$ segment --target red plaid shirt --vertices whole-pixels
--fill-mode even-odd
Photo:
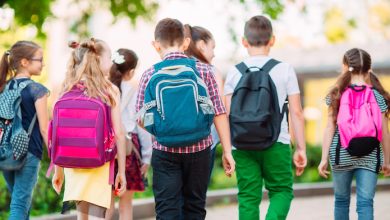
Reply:
[[[212,66],[210,65],[199,62],[196,62],[196,67],[201,77],[204,81],[207,86],[210,98],[213,103],[215,111],[215,116],[226,113],[225,107],[224,107],[219,94],[218,88]],[[212,138],[210,134],[208,137],[191,146],[187,146],[178,148],[171,148],[164,146],[160,144],[155,140],[153,142],[153,148],[159,150],[174,153],[193,153],[198,152],[204,150],[212,144]],[[137,113],[143,106],[144,102],[144,95],[146,87],[151,77],[155,71],[153,66],[144,72],[141,78],[140,83],[137,99],[136,105],[136,109]],[[166,55],[163,60],[171,60],[175,59],[188,58],[184,53],[180,52],[173,52]]]

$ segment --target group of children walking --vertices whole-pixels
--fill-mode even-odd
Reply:
[[[53,188],[59,194],[64,184],[63,212],[69,208],[69,202],[76,202],[78,219],[112,219],[115,196],[119,196],[119,219],[132,219],[132,200],[134,192],[144,190],[147,170],[152,165],[156,219],[206,219],[206,194],[214,161],[215,147],[219,141],[223,149],[222,160],[225,174],[229,177],[237,171],[239,219],[258,219],[263,185],[268,191],[270,203],[265,219],[286,219],[294,196],[292,162],[296,168],[296,175],[301,175],[307,163],[303,115],[296,73],[291,65],[271,58],[268,53],[276,41],[270,20],[263,16],[254,16],[245,23],[242,43],[250,56],[229,70],[223,87],[221,75],[213,65],[215,41],[211,33],[203,27],[184,25],[178,20],[169,18],[159,21],[155,29],[153,46],[162,59],[143,73],[139,83],[133,80],[138,60],[137,54],[127,49],[118,49],[111,58],[111,49],[104,41],[92,38],[81,43],[71,42],[69,46],[73,48],[59,99],[54,105],[52,121],[48,121],[47,106],[48,89],[41,84],[31,80],[31,76],[40,75],[44,64],[42,48],[31,41],[19,41],[4,53],[0,65],[0,100],[9,100],[12,91],[19,91],[20,95],[12,95],[21,101],[12,104],[14,117],[7,118],[1,107],[0,165],[11,196],[9,220],[29,219],[33,189],[36,184],[44,141],[55,170],[52,179]],[[390,175],[389,135],[387,125],[390,96],[372,71],[370,55],[363,50],[354,48],[345,53],[342,62],[343,71],[326,97],[326,102],[329,107],[328,124],[324,135],[322,159],[318,168],[320,175],[327,178],[329,160],[332,170],[335,199],[334,218],[338,220],[349,219],[349,210],[352,178],[356,176],[357,198],[357,211],[360,219],[373,219],[373,201],[378,173],[382,170],[386,175]],[[26,131],[30,131],[25,153],[20,157],[19,143],[13,142],[14,129],[8,129],[10,124],[16,125],[18,109],[21,114],[22,127]],[[22,165],[5,168],[1,165],[9,157]],[[290,131],[294,134],[295,151],[290,148]],[[4,154],[8,150],[11,156]]]

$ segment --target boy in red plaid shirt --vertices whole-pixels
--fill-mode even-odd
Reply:
[[[189,146],[179,147],[171,147],[163,146],[154,139],[153,148],[152,160],[151,164],[153,168],[153,190],[155,198],[157,219],[204,219],[206,215],[205,204],[207,187],[209,179],[210,159],[210,147],[212,144],[211,134],[205,138],[200,140],[196,143]],[[223,155],[222,160],[226,175],[230,177],[235,169],[235,164],[231,152],[230,132],[225,108],[221,100],[213,71],[211,66],[200,62],[196,62],[196,68],[201,78],[207,86],[207,90],[214,109],[215,115],[214,121],[223,147]],[[153,41],[153,45],[163,61],[169,60],[186,59],[190,59],[183,53],[190,43],[190,39],[184,37],[184,28],[182,23],[175,19],[167,18],[160,21],[155,28],[155,41]],[[140,87],[137,99],[136,107],[137,111],[141,110],[144,104],[145,93],[145,89],[151,77],[156,71],[154,65],[144,72],[140,81]],[[143,120],[139,122],[143,125]]]

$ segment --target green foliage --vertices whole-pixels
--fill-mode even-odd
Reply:
[[[0,2],[0,8],[5,4],[14,9],[15,13],[15,19],[17,23],[23,26],[32,24],[37,28],[40,34],[42,34],[42,27],[44,22],[46,18],[52,15],[50,8],[50,4],[52,3],[52,0],[34,0],[34,2],[26,0],[9,0]]]
[[[284,7],[280,0],[256,0],[256,3],[262,8],[262,12],[265,14],[269,15],[272,19],[277,19],[279,15],[283,12]],[[241,3],[245,5],[247,1],[245,0],[240,0],[240,4]]]

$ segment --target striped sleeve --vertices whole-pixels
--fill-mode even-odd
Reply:
[[[373,91],[377,102],[380,108],[382,113],[386,112],[388,108],[388,106],[384,98],[378,91],[374,89]]]

